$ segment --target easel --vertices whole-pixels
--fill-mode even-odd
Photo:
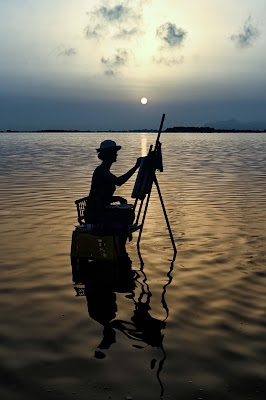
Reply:
[[[147,197],[145,207],[143,214],[142,219],[140,226],[139,234],[137,242],[137,246],[139,254],[140,254],[139,246],[147,211],[153,184],[154,183],[157,189],[162,208],[169,233],[174,251],[175,255],[177,251],[173,236],[161,193],[156,175],[156,169],[163,173],[162,157],[160,137],[165,117],[165,114],[163,114],[154,149],[152,151],[153,145],[150,146],[149,151],[147,156],[143,158],[133,190],[131,198],[135,198],[134,210],[135,212],[137,205],[139,199],[141,201],[139,206],[138,213],[136,218],[135,225],[138,225],[142,209],[146,195]]]

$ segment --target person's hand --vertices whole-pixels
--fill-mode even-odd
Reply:
[[[135,164],[136,168],[139,168],[141,162],[143,157],[139,157],[138,159],[137,157],[136,166]]]
[[[127,204],[127,200],[125,198],[121,197],[120,196],[119,202],[120,200],[120,204]]]

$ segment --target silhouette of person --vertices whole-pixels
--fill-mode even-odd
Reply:
[[[122,186],[132,176],[139,167],[142,158],[141,157],[137,159],[135,166],[123,175],[118,177],[111,173],[110,169],[112,165],[117,159],[117,153],[121,148],[121,146],[117,146],[115,142],[111,140],[106,140],[101,143],[100,148],[96,149],[98,153],[98,157],[102,162],[95,170],[93,174],[90,192],[88,197],[84,215],[85,221],[86,223],[107,222],[118,222],[124,225],[132,224],[134,219],[134,213],[132,209],[128,208],[114,209],[116,208],[108,208],[113,202],[120,202],[120,204],[126,204],[127,200],[120,196],[113,196],[117,186]]]

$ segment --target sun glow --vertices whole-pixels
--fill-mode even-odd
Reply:
[[[146,99],[145,97],[141,99],[141,103],[144,105],[146,105],[148,101],[147,98]]]

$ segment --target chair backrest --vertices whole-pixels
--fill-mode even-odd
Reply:
[[[84,215],[87,202],[88,196],[83,198],[82,198],[75,201],[75,203],[77,207],[78,218],[78,222],[82,225],[84,225],[85,224]]]

